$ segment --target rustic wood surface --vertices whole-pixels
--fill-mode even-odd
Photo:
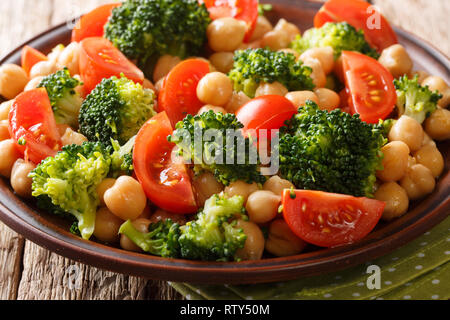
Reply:
[[[144,299],[182,299],[167,283],[112,273],[75,262],[57,255],[37,246],[0,223],[0,299],[99,299],[103,300]],[[51,26],[67,20],[89,10],[100,4],[111,2],[110,0],[1,0],[0,5],[0,57],[27,39]],[[374,4],[378,5],[391,22],[426,39],[448,56],[450,56],[450,41],[449,37],[450,23],[448,17],[450,13],[450,0],[372,0]]]

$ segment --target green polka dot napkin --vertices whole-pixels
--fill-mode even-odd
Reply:
[[[235,300],[239,299],[254,300],[274,300],[278,299],[289,300],[343,299],[450,299],[450,216],[445,221],[415,240],[390,254],[362,265],[338,272],[290,281],[266,284],[248,285],[196,285],[184,283],[170,283],[174,288],[189,300]],[[369,289],[367,285],[369,275],[366,268],[370,265],[376,265],[380,267],[381,273],[379,288]]]

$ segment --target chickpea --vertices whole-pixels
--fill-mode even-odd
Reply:
[[[22,159],[18,159],[14,164],[11,173],[11,180],[10,178],[11,185],[16,194],[22,197],[27,198],[31,198],[32,188],[32,179],[28,176],[31,171],[35,169],[36,166],[30,162],[26,162]]]
[[[27,84],[24,89],[24,91],[29,91],[37,88],[40,83],[41,83],[44,78],[43,76],[39,76],[30,80]]]
[[[387,144],[381,148],[381,152],[382,152],[384,156],[382,162],[383,170],[377,171],[376,175],[380,179],[385,182],[394,181],[398,181],[405,175],[407,168],[409,153],[410,153],[409,148],[404,142],[400,141],[394,141]]]
[[[430,145],[423,145],[422,148],[415,152],[414,156],[418,163],[423,165],[429,169],[432,173],[435,178],[440,176],[444,168],[444,159],[442,155],[436,146]]]
[[[383,219],[388,221],[401,216],[407,212],[409,204],[409,201],[407,193],[402,187],[395,182],[387,182],[382,184],[375,193],[375,199],[385,202],[386,204],[382,217]]]
[[[273,50],[275,51],[283,49],[288,47],[291,41],[288,33],[278,30],[273,30],[268,32],[263,36],[263,37],[261,41],[261,47],[268,47]]]
[[[319,101],[318,105],[321,110],[324,110],[331,111],[339,107],[340,103],[340,98],[339,94],[338,94],[332,90],[325,88],[319,88],[314,91]]]
[[[315,83],[316,88],[322,88],[326,85],[327,79],[326,80],[326,75],[319,60],[317,59],[316,59],[309,58],[304,61],[304,66],[309,66],[312,70],[312,72],[310,76],[312,78],[314,85]]]
[[[450,111],[446,109],[438,109],[430,115],[424,122],[424,127],[426,132],[432,139],[440,141],[450,139]]]
[[[58,45],[52,49],[52,50],[47,56],[48,60],[54,62],[52,63],[56,63],[57,62],[59,57],[64,50],[65,48],[65,46],[61,44]]]
[[[288,48],[285,48],[277,51],[282,52],[283,52],[287,54],[291,54],[294,55],[297,60],[300,56],[300,54],[296,51],[292,49]]]
[[[241,92],[236,92],[234,91],[231,98],[227,104],[225,105],[225,109],[230,113],[234,113],[251,100],[246,94],[240,91]]]
[[[57,69],[56,65],[54,61],[40,61],[33,66],[30,71],[30,78],[32,79],[39,76],[43,76],[44,77],[49,75],[57,71]]]
[[[110,243],[115,243],[119,241],[119,235],[118,233],[120,228],[123,223],[123,221],[112,213],[108,208],[102,207],[97,211],[94,232],[94,236],[99,240],[103,242]]]
[[[269,235],[266,241],[265,246],[266,251],[276,256],[281,257],[294,255],[299,253],[303,251],[307,244],[301,239],[296,236],[291,230],[283,219],[276,219],[270,224],[269,231]]]
[[[13,139],[9,139],[0,141],[0,175],[10,179],[12,169],[16,160],[20,158],[20,153],[17,148],[16,143]]]
[[[153,223],[157,223],[157,222],[166,220],[170,219],[174,222],[179,224],[180,225],[185,225],[187,221],[184,215],[171,213],[161,209],[158,209],[151,217],[149,220]]]
[[[262,39],[247,43],[243,42],[237,49],[237,50],[241,50],[254,49],[261,48]]]
[[[277,215],[279,206],[281,201],[281,196],[274,193],[270,191],[263,190],[259,190],[249,195],[246,205],[246,209],[249,215],[250,221],[260,224],[272,221]]]
[[[310,59],[315,59],[319,60],[325,73],[327,75],[333,71],[335,63],[334,58],[334,51],[332,47],[321,47],[317,48],[312,48],[307,50],[300,55],[300,60],[304,61]]]
[[[259,186],[255,183],[249,184],[243,181],[239,180],[229,184],[225,189],[224,192],[230,197],[232,197],[238,195],[243,197],[244,199],[244,204],[246,203],[249,196],[252,193],[259,190]]]
[[[145,208],[147,203],[147,199],[143,189],[139,182],[133,178],[128,176],[120,176],[113,186],[105,192],[104,197],[105,203],[111,212],[123,220],[133,220],[140,216]]]
[[[88,141],[88,140],[85,136],[80,133],[76,132],[72,129],[70,127],[66,129],[64,133],[61,137],[61,141],[64,146],[73,144],[82,145],[83,143]]]
[[[250,39],[250,43],[256,40],[260,40],[266,33],[271,31],[273,28],[272,24],[270,22],[266,17],[262,16],[258,16],[258,17],[254,31]]]
[[[199,110],[197,114],[199,115],[205,112],[211,111],[211,110],[215,112],[216,113],[220,112],[224,114],[226,114],[227,113],[225,109],[224,108],[211,105],[205,105]]]
[[[67,67],[69,71],[72,76],[78,74],[79,74],[79,64],[80,48],[80,44],[77,42],[73,42],[66,47],[64,49],[59,55],[57,59],[56,65],[58,69],[62,69],[65,67]]]
[[[421,164],[417,164],[410,167],[407,171],[406,175],[401,179],[400,184],[407,192],[408,196],[411,200],[415,200],[420,198],[430,193],[434,190],[435,186],[435,179],[431,171],[426,167]]]
[[[140,248],[129,239],[126,235],[122,234],[120,236],[120,245],[124,250],[136,252],[140,252],[143,250]],[[139,219],[132,221],[133,226],[140,232],[144,233],[148,233],[149,226],[151,223],[151,221],[147,219]]]
[[[12,99],[22,92],[28,82],[29,79],[26,73],[22,68],[17,65],[11,64],[6,64],[0,67],[0,95],[8,99]]]
[[[232,68],[234,63],[234,54],[230,52],[217,52],[210,56],[210,61],[213,66],[220,72],[224,73],[228,73]]]
[[[145,77],[142,85],[142,87],[145,89],[149,89],[155,92],[156,92],[156,91],[155,87],[151,81],[146,78]]]
[[[318,104],[319,104],[319,100],[317,96],[314,92],[310,91],[292,91],[294,92],[289,92],[285,97],[293,103],[297,108],[305,105],[306,101],[310,100]]]
[[[297,36],[301,34],[299,28],[295,25],[286,21],[285,19],[280,19],[274,28],[274,31],[277,31],[285,33],[288,36],[289,42],[293,41]]]
[[[430,76],[426,78],[425,78],[422,83],[423,86],[428,86],[430,90],[434,91],[436,90],[444,96],[438,101],[439,106],[443,107],[443,108],[447,107],[450,103],[450,89],[448,85],[446,83],[441,77],[434,76]]]
[[[9,121],[7,120],[0,120],[0,141],[6,140],[12,138],[10,137],[9,128]]]
[[[398,119],[392,127],[388,135],[390,141],[401,141],[407,144],[411,152],[413,152],[417,150],[421,147],[424,135],[423,127],[416,120],[404,115]]]
[[[218,72],[212,72],[203,77],[200,81],[197,87],[197,95],[200,101],[206,104],[211,104],[217,106],[223,106],[231,99],[233,91],[232,81],[225,74]]]
[[[431,145],[435,147],[436,147],[436,142],[432,139],[430,137],[427,133],[424,133],[424,138],[422,142],[422,147],[426,145]]]
[[[278,176],[273,176],[267,180],[264,184],[263,186],[263,190],[270,191],[274,193],[275,195],[279,195],[282,196],[284,189],[288,189],[295,188],[295,187],[290,181],[283,179]]]
[[[232,52],[236,50],[242,43],[247,29],[245,22],[233,18],[227,17],[214,20],[207,28],[207,35],[210,47],[216,52]]]
[[[11,100],[4,102],[0,104],[0,120],[8,120],[9,118],[9,113],[13,103],[14,103],[14,100]]]
[[[163,56],[159,58],[155,66],[153,74],[153,81],[156,82],[162,78],[164,78],[175,66],[181,62],[180,58],[176,56],[167,55],[163,55]]]
[[[218,182],[212,173],[208,172],[204,172],[193,179],[193,187],[196,192],[197,196],[197,201],[198,205],[202,207],[208,198],[209,199],[213,195],[221,192],[224,190],[224,186]]]
[[[165,78],[162,78],[156,82],[154,86],[155,88],[155,92],[159,94],[159,93],[161,89]]]
[[[96,190],[98,197],[100,201],[100,205],[102,206],[106,206],[104,199],[105,192],[109,189],[113,187],[116,181],[116,179],[110,178],[106,178],[98,185]]]
[[[264,250],[265,242],[264,236],[260,228],[254,223],[241,220],[237,221],[237,228],[241,228],[244,232],[247,237],[245,244],[243,248],[237,250],[236,255],[239,258],[243,260],[257,260],[261,259]]]
[[[412,156],[408,156],[407,167],[408,170],[413,166],[417,164],[417,162],[416,158]]]
[[[410,77],[412,80],[417,74],[418,78],[418,82],[419,84],[423,83],[423,82],[426,78],[430,76],[427,72],[422,70],[418,70],[413,72],[412,73]]]
[[[410,73],[413,67],[413,63],[410,57],[403,46],[399,44],[395,44],[383,50],[381,55],[378,60],[385,68],[389,70],[392,75],[396,78]]]
[[[287,88],[282,84],[278,82],[275,82],[271,83],[261,83],[258,87],[255,93],[255,97],[267,95],[276,95],[285,96],[288,92]]]

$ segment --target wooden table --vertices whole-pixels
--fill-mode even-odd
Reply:
[[[139,299],[182,299],[167,283],[122,275],[109,272],[75,262],[41,248],[12,231],[0,222],[0,299],[99,299],[104,300]],[[79,15],[100,4],[111,2],[111,0],[1,0],[0,5],[0,57],[24,41],[54,25]],[[450,23],[448,19],[450,12],[450,0],[374,0],[391,22],[413,32],[432,43],[444,53],[450,57],[450,41],[449,37]],[[73,285],[73,270],[78,272],[78,281]]]

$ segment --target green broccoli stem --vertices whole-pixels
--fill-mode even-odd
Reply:
[[[148,242],[148,238],[147,234],[141,232],[136,229],[132,223],[130,219],[121,225],[121,226],[119,230],[119,234],[121,234],[125,235],[135,244],[145,252],[152,253],[151,250],[151,246]]]

